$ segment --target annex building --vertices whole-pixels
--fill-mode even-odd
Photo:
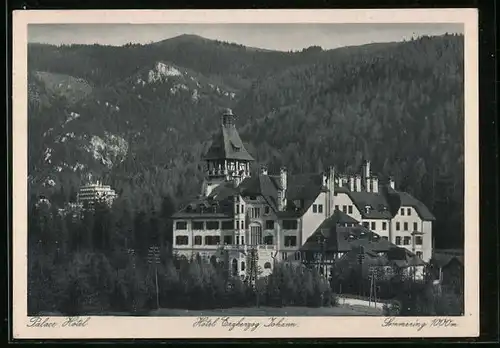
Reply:
[[[371,171],[369,161],[365,163],[359,174],[351,176],[336,172],[333,166],[323,173],[305,174],[290,174],[284,166],[275,174],[268,173],[267,168],[262,165],[259,174],[251,175],[250,168],[254,158],[246,150],[235,126],[233,113],[228,109],[222,116],[221,129],[214,137],[211,146],[204,157],[206,173],[200,196],[173,215],[173,243],[174,253],[189,258],[197,254],[207,259],[223,250],[227,251],[233,275],[245,276],[248,271],[248,256],[251,249],[257,256],[257,262],[262,275],[271,273],[274,262],[284,260],[299,262],[316,255],[327,252],[333,260],[339,260],[349,254],[352,249],[363,245],[364,249],[375,256],[388,255],[392,249],[404,250],[397,262],[406,265],[424,264],[431,258],[433,245],[432,224],[434,217],[424,204],[407,193],[398,191],[393,180],[382,184]]]

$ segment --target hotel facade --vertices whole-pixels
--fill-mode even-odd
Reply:
[[[434,217],[424,204],[407,193],[396,191],[394,180],[382,184],[371,171],[369,161],[365,162],[360,173],[356,175],[346,175],[336,172],[334,167],[329,167],[324,173],[304,174],[290,174],[284,166],[274,175],[269,174],[266,167],[262,165],[258,175],[251,175],[250,166],[254,159],[246,150],[236,128],[231,110],[227,110],[222,116],[221,129],[214,137],[211,145],[203,159],[205,163],[205,176],[200,196],[173,215],[173,250],[178,256],[190,258],[198,254],[204,258],[209,258],[223,250],[227,253],[233,275],[248,276],[250,250],[256,257],[251,260],[257,263],[260,276],[271,273],[275,261],[301,262],[305,257],[306,249],[311,250],[312,240],[320,233],[338,242],[329,244],[334,251],[334,258],[341,258],[348,250],[341,250],[341,234],[348,241],[371,236],[366,248],[386,250],[391,246],[403,249],[423,262],[428,262],[432,254],[432,224]],[[337,233],[337,228],[345,230]],[[379,247],[385,243],[387,247]]]

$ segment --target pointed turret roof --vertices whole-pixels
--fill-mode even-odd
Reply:
[[[254,159],[245,148],[234,123],[234,116],[231,109],[227,109],[223,115],[221,128],[217,134],[213,137],[211,145],[204,157],[203,160],[229,159],[233,160],[250,161],[254,161]]]

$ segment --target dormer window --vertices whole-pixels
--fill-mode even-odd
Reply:
[[[365,208],[365,212],[366,214],[370,213],[371,207],[370,205],[366,205]]]

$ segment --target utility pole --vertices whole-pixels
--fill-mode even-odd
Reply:
[[[360,273],[359,281],[360,280],[359,288],[360,296],[362,296],[363,292],[363,263],[365,256],[364,251],[364,247],[362,246],[359,247],[358,257],[358,261]]]
[[[157,308],[160,309],[159,294],[158,273],[158,269],[157,267],[160,262],[160,251],[158,246],[150,246],[148,250],[148,263],[150,264],[154,264],[155,276],[155,280],[156,298]]]

